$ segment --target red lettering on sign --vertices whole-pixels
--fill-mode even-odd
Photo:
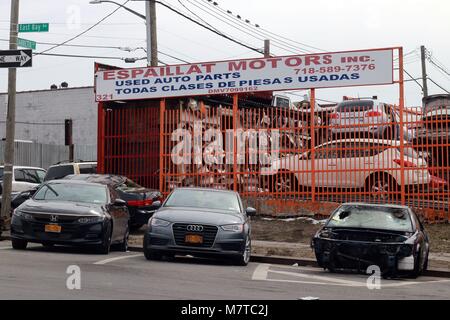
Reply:
[[[103,80],[114,80],[115,78],[115,71],[105,71],[103,74]]]
[[[228,67],[229,71],[236,71],[245,70],[247,69],[247,65],[246,61],[241,61],[239,62],[229,62]]]

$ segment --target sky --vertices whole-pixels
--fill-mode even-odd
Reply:
[[[450,22],[448,18],[450,11],[450,1],[444,0],[320,0],[310,1],[288,0],[215,0],[219,6],[215,6],[206,0],[160,0],[197,20],[201,19],[215,28],[253,47],[262,48],[264,37],[257,32],[273,32],[271,54],[276,55],[302,54],[306,51],[317,53],[403,46],[405,55],[405,69],[414,79],[421,76],[419,49],[422,44],[431,52],[434,61],[450,71]],[[158,49],[164,53],[189,62],[211,61],[260,57],[258,53],[223,38],[201,27],[157,4]],[[61,43],[84,31],[118,7],[112,3],[89,4],[89,0],[20,0],[20,23],[50,23],[50,31],[45,33],[20,33],[20,37],[40,42]],[[132,64],[123,61],[100,58],[67,58],[51,56],[34,56],[33,67],[18,69],[17,91],[48,89],[51,85],[66,82],[72,87],[93,85],[94,61],[124,67],[146,66],[146,59]],[[96,27],[68,44],[137,48],[146,46],[145,21],[121,8]],[[399,94],[398,85],[325,89],[317,90],[317,97],[324,100],[340,101],[344,95],[363,97],[377,95],[381,101],[398,104]],[[130,53],[116,48],[87,48],[62,46],[47,52],[55,54],[70,54],[120,58],[125,57],[145,58],[146,54],[141,48]],[[10,0],[0,0],[0,51],[8,48],[10,12]],[[414,80],[405,83],[405,101],[407,106],[421,106],[422,91],[420,87]],[[450,92],[450,76],[427,61],[428,77]],[[238,15],[263,28],[259,30],[247,25],[248,29],[238,26],[229,13],[226,18],[217,19],[219,12],[214,10],[230,10],[234,16]],[[129,0],[126,6],[145,15],[145,2]],[[0,92],[7,92],[7,69],[0,69]],[[158,58],[165,63],[176,64],[181,62],[161,53]],[[442,93],[442,89],[429,82],[429,94]],[[51,48],[51,45],[38,44],[35,53]],[[295,93],[302,96],[308,92],[300,91]],[[293,100],[303,100],[298,96],[292,96]],[[116,0],[122,4],[126,0]]]

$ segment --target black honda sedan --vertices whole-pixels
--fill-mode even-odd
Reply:
[[[129,230],[129,214],[125,201],[119,198],[113,188],[109,185],[81,181],[55,180],[44,183],[31,198],[14,210],[11,225],[11,231],[12,245],[14,249],[26,249],[28,242],[44,244],[44,246],[65,245],[83,246],[88,245],[95,248],[98,253],[108,254],[112,244],[117,245],[121,251],[127,251]]]
[[[312,243],[319,266],[328,269],[333,272],[339,269],[353,269],[364,273],[369,266],[378,266],[385,277],[394,277],[405,274],[417,277],[426,269],[428,264],[429,244],[428,236],[422,224],[414,212],[406,206],[357,203],[348,203],[342,205],[333,212],[325,225],[313,238]]]
[[[162,256],[187,255],[206,257],[221,257],[227,259],[231,258],[233,262],[239,265],[247,265],[250,259],[251,247],[251,229],[249,217],[256,214],[256,210],[252,208],[244,209],[239,193],[229,191],[199,188],[180,188],[173,191],[168,197],[161,208],[157,211],[149,221],[147,230],[145,234],[143,247],[145,256],[148,260],[159,260]]]
[[[154,202],[162,202],[162,195],[158,190],[145,188],[126,177],[118,175],[106,174],[81,174],[79,175],[70,175],[64,178],[66,179],[76,181],[82,181],[110,185],[118,194],[120,198],[126,201],[130,216],[130,232],[139,229],[144,225],[147,224],[149,219],[153,214],[157,208],[154,204]]]

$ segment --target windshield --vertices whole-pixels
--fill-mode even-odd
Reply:
[[[357,228],[376,229],[394,231],[412,232],[412,223],[410,215],[407,209],[399,208],[361,206],[355,205],[353,206],[343,206],[337,209],[327,224],[327,227],[352,228]]]
[[[164,206],[167,207],[190,207],[223,210],[233,212],[241,212],[239,201],[236,194],[228,192],[209,191],[201,190],[189,190],[183,189],[181,190],[175,190],[167,200]]]
[[[41,200],[64,201],[88,203],[99,204],[103,204],[107,203],[107,194],[106,187],[101,185],[92,185],[78,184],[66,183],[68,184],[60,183],[53,183],[51,184],[47,184],[40,188],[33,198],[35,200]]]

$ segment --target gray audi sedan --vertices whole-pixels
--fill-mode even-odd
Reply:
[[[241,198],[238,193],[230,191],[201,188],[178,188],[171,193],[160,208],[149,220],[148,227],[144,239],[143,247],[145,256],[148,260],[160,260],[163,256],[188,255],[203,257],[229,258],[236,264],[246,266],[250,260],[251,246],[251,230],[249,217],[256,215],[256,211],[253,207],[244,210]]]

